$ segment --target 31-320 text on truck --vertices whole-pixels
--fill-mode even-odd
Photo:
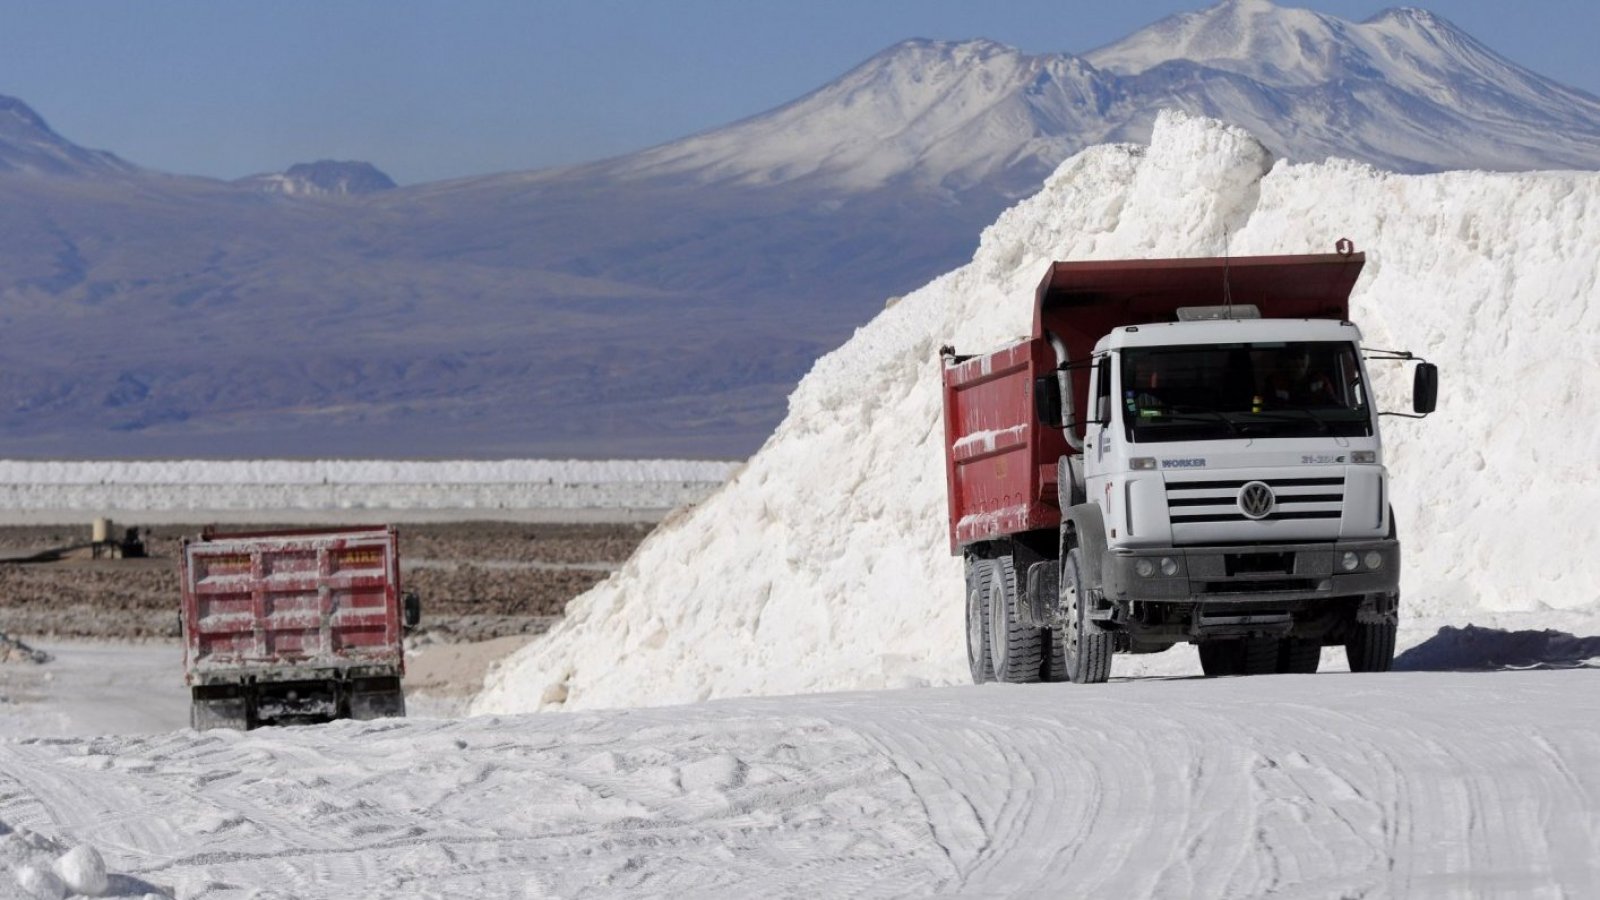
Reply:
[[[1407,352],[1366,349],[1347,307],[1365,258],[1342,240],[1336,254],[1052,263],[1035,293],[1032,336],[982,356],[942,349],[950,547],[965,560],[967,652],[974,682],[1106,681],[1114,653],[1158,653],[1180,642],[1195,643],[1206,675],[1315,672],[1324,646],[1343,646],[1352,671],[1386,671],[1393,658],[1399,611],[1400,550],[1368,361],[1414,364],[1412,411],[1395,415],[1426,416],[1436,405],[1437,369]]]

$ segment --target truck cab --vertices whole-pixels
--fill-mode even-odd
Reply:
[[[982,357],[945,356],[947,456],[953,549],[968,562],[968,655],[975,679],[1103,681],[1115,652],[1157,652],[1180,642],[1196,643],[1207,675],[1315,671],[1323,645],[1343,645],[1355,671],[1386,670],[1392,658],[1398,611],[1400,556],[1368,358],[1412,360],[1409,354],[1365,350],[1359,328],[1347,319],[1347,296],[1362,265],[1360,253],[1323,256],[1053,264],[1037,295],[1034,338]],[[1419,362],[1413,415],[1432,412],[1437,372]]]

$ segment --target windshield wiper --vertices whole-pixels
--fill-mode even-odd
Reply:
[[[1242,434],[1237,423],[1218,410],[1206,407],[1194,406],[1175,406],[1170,408],[1170,412],[1163,413],[1170,418],[1183,418],[1191,420],[1205,420],[1206,416],[1214,417],[1215,420],[1220,421],[1227,427],[1231,434],[1238,435]],[[1206,415],[1195,415],[1191,413],[1201,413]]]
[[[1284,413],[1304,413],[1306,417],[1313,421],[1319,426],[1321,433],[1326,434],[1332,434],[1332,429],[1327,420],[1310,409],[1302,407],[1293,407],[1262,413],[1252,413],[1253,416],[1268,418],[1273,421],[1292,422],[1303,421],[1297,417],[1288,416]]]

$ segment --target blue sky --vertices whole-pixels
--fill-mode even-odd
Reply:
[[[1169,0],[464,0],[458,2],[158,0],[137,3],[108,0],[0,0],[0,92],[28,102],[67,138],[161,171],[232,178],[321,158],[370,160],[403,184],[572,163],[624,153],[760,113],[818,87],[896,41],[913,37],[941,39],[992,38],[1031,52],[1086,52],[1165,16],[1209,4]],[[1600,4],[1538,0],[1451,0],[1426,5],[1516,62],[1575,87],[1600,95]],[[1395,3],[1321,0],[1284,2],[1359,21]]]

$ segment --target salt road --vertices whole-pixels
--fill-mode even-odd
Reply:
[[[1600,892],[1600,670],[1138,679],[1089,688],[1067,685],[955,687],[732,700],[685,706],[453,720],[394,720],[297,728],[0,741],[0,827],[98,848],[117,885],[190,897],[574,896],[620,894],[727,896],[1069,895],[1132,897],[1351,896],[1594,896]]]

